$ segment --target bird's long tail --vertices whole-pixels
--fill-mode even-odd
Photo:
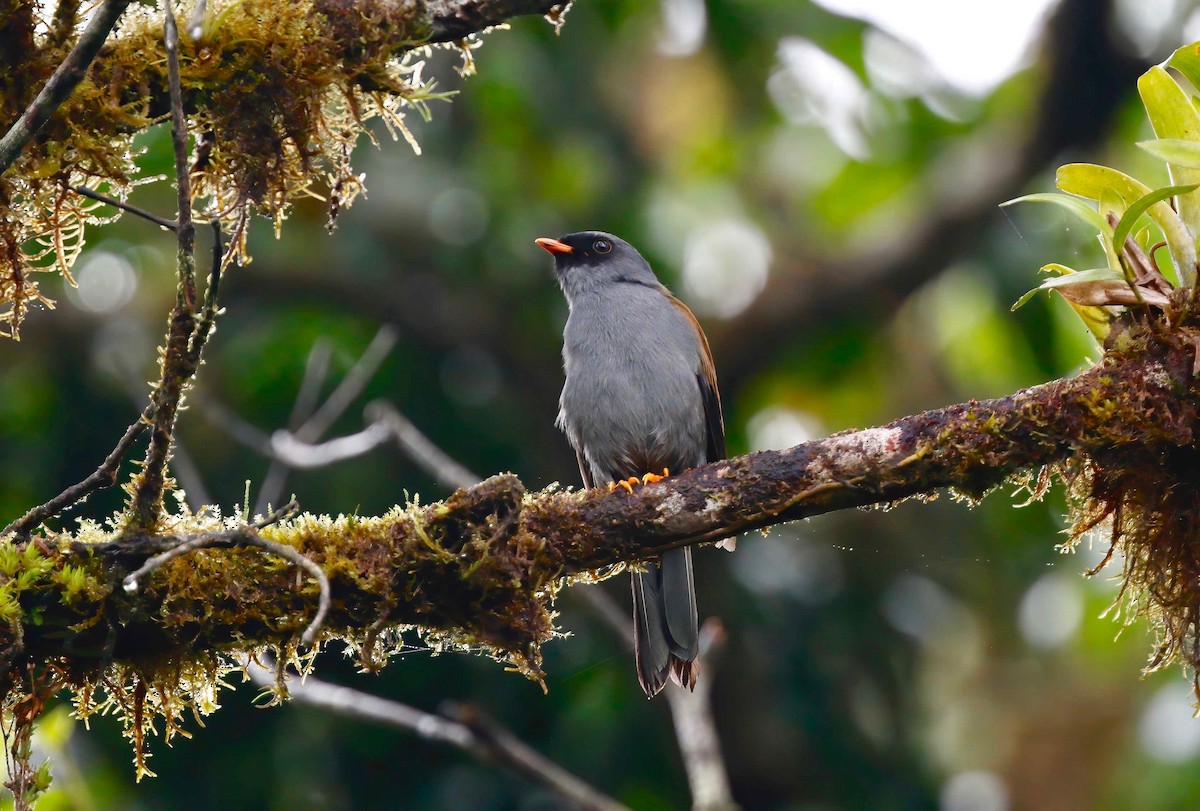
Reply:
[[[698,671],[698,618],[690,547],[664,552],[659,564],[648,564],[645,572],[632,574],[634,606],[635,650],[639,682],[649,697],[661,691],[669,675],[686,688],[694,689]]]

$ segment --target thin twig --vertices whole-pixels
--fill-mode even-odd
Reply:
[[[536,780],[568,799],[574,807],[599,811],[614,811],[627,807],[596,790],[538,753],[501,725],[489,717],[478,706],[461,704],[448,707],[444,712],[471,730],[490,756],[500,765],[530,780]]]
[[[372,401],[363,412],[369,425],[361,431],[316,444],[303,442],[291,431],[277,431],[270,436],[269,447],[265,447],[258,429],[249,426],[249,433],[231,423],[230,432],[236,436],[245,434],[244,444],[257,449],[279,462],[292,468],[309,469],[330,465],[366,454],[389,441],[395,441],[408,457],[439,482],[452,488],[466,488],[478,483],[480,478],[460,464],[434,444],[391,404],[385,401]]]
[[[288,420],[288,430],[297,431],[319,407],[321,391],[328,376],[329,367],[332,356],[332,348],[330,342],[323,337],[315,340],[307,357],[303,377]]]
[[[455,488],[468,488],[479,482],[481,478],[461,464],[431,441],[409,420],[390,403],[383,401],[375,401],[367,405],[365,414],[369,422],[386,426],[402,451],[415,463],[440,483]]]
[[[283,495],[291,471],[286,463],[274,458],[269,436],[230,411],[228,425],[231,434],[248,446],[257,449],[260,454],[271,461],[260,488],[255,507],[255,512],[261,512]],[[326,379],[332,352],[329,343],[323,339],[317,339],[310,349],[300,387],[289,416],[288,427],[290,431],[298,431],[318,407],[320,403],[320,393]],[[254,436],[261,433],[261,442]]]
[[[600,792],[537,752],[510,732],[474,708],[463,706],[449,710],[458,717],[453,718],[426,712],[413,707],[346,687],[330,684],[308,676],[302,681],[292,679],[286,688],[292,700],[327,710],[344,717],[354,718],[398,729],[435,743],[451,745],[485,762],[493,763],[553,792],[570,807],[599,811],[619,811],[627,807]],[[261,687],[276,687],[276,675],[262,666],[250,664],[247,669],[253,681]]]
[[[172,457],[172,468],[178,480],[179,487],[186,496],[186,501],[190,509],[194,512],[214,503],[210,494],[204,483],[202,475],[198,466],[184,445],[177,441],[174,446]]]
[[[198,369],[204,347],[213,328],[218,314],[218,298],[220,282],[223,274],[223,238],[220,217],[214,217],[210,222],[213,233],[212,263],[199,320],[190,339],[188,351],[192,370]]]
[[[362,456],[392,439],[393,435],[386,425],[372,424],[362,431],[316,444],[303,443],[288,431],[276,431],[270,438],[270,450],[275,460],[291,468],[310,469],[328,466],[345,460]]]
[[[733,798],[712,711],[711,696],[713,681],[711,676],[713,659],[725,641],[724,628],[717,618],[708,618],[700,629],[701,671],[702,675],[693,691],[668,688],[666,693],[692,798],[692,811],[735,811],[739,807]]]
[[[130,0],[105,0],[97,10],[75,46],[20,117],[0,140],[0,174],[5,173],[27,144],[41,129],[57,109],[84,77],[90,65],[128,4]]]
[[[137,421],[130,425],[116,445],[96,470],[83,480],[69,487],[53,498],[43,504],[33,508],[20,518],[10,523],[0,532],[0,537],[12,532],[19,537],[27,537],[31,530],[68,508],[81,502],[94,491],[112,486],[116,480],[117,472],[128,450],[147,427],[153,414],[153,406],[147,406]]]
[[[190,263],[181,263],[180,270],[186,272],[184,265],[191,264],[191,288],[183,291],[191,308],[195,307],[194,272],[194,227],[192,221],[192,199],[187,146],[188,138],[187,123],[183,106],[179,58],[179,40],[172,0],[165,0],[164,43],[166,49],[172,120],[171,137],[174,155],[178,204],[177,233],[180,254],[192,258]]]
[[[320,591],[317,612],[307,627],[301,640],[304,645],[311,645],[324,622],[331,604],[331,586],[327,576],[321,567],[293,547],[264,538],[257,533],[261,529],[294,516],[299,510],[299,505],[293,500],[268,516],[238,529],[230,531],[204,533],[179,543],[167,550],[146,560],[141,567],[123,579],[123,588],[128,593],[134,593],[138,590],[140,581],[172,560],[200,549],[216,546],[241,546],[256,547],[276,555],[304,569],[318,582]]]
[[[206,0],[198,0],[192,14],[185,26],[190,39],[197,43],[201,42],[205,31],[205,24],[207,16],[207,4]]]
[[[324,402],[304,419],[303,423],[293,431],[295,438],[304,443],[315,443],[361,394],[395,345],[398,338],[397,331],[389,325],[384,325],[378,331],[359,359]],[[257,500],[256,509],[261,510],[281,496],[290,470],[283,461],[275,459],[269,469]],[[293,411],[293,419],[300,410],[300,397]],[[306,369],[306,381],[310,378]],[[302,384],[302,394],[306,387]]]
[[[301,639],[302,644],[308,646],[314,643],[328,613],[331,603],[331,587],[327,575],[321,567],[292,547],[266,539],[258,535],[251,535],[246,540],[247,545],[256,546],[279,556],[306,570],[320,585],[318,610],[304,632]]]
[[[295,515],[299,505],[293,500],[269,515],[236,529],[202,533],[176,543],[165,551],[146,560],[141,567],[123,579],[123,587],[127,593],[137,592],[139,581],[172,560],[196,550],[215,546],[226,547],[244,545],[249,534]]]
[[[379,329],[363,354],[326,400],[295,433],[302,441],[313,442],[320,438],[360,395],[395,346],[398,339],[398,331],[388,324]]]
[[[187,124],[183,108],[179,63],[179,39],[171,0],[167,0],[164,11],[164,32],[172,113],[171,137],[174,153],[178,200],[177,229],[177,301],[170,315],[166,345],[161,362],[161,377],[152,397],[155,413],[149,445],[141,474],[134,489],[129,529],[136,532],[153,527],[161,515],[167,463],[170,454],[178,408],[184,389],[194,375],[199,362],[199,352],[212,320],[207,318],[202,337],[195,321],[196,293],[194,246],[195,233],[191,210],[191,188],[187,162]]]
[[[164,218],[145,209],[131,205],[118,199],[93,190],[84,186],[72,186],[71,190],[81,195],[117,208],[147,220],[171,232],[175,232],[179,225],[175,221]]]

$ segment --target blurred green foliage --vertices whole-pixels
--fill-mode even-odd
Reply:
[[[575,460],[553,425],[560,383],[559,340],[566,309],[534,237],[602,227],[639,245],[665,281],[705,316],[723,381],[731,454],[876,422],[968,398],[994,396],[1075,371],[1097,356],[1084,328],[1062,303],[1041,296],[1014,315],[1008,309],[1048,260],[1095,268],[1103,253],[1069,217],[1051,209],[1001,211],[1003,199],[1054,187],[1050,159],[995,195],[964,245],[944,234],[915,269],[887,269],[932,220],[956,209],[946,190],[988,189],[995,169],[1012,162],[1041,110],[1049,63],[1040,57],[979,99],[935,81],[922,92],[885,94],[866,66],[863,41],[879,32],[806,2],[707,2],[705,38],[689,53],[664,55],[661,5],[581,1],[558,37],[539,19],[519,20],[477,50],[478,76],[460,81],[452,53],[436,52],[428,68],[459,94],[424,123],[411,119],[423,156],[398,143],[359,147],[368,190],[328,237],[320,202],[297,204],[277,241],[266,221],[251,230],[251,264],[227,275],[225,308],[179,437],[200,478],[180,474],[183,486],[229,508],[260,487],[269,463],[233,439],[217,402],[266,432],[286,426],[313,345],[331,347],[328,393],[385,322],[398,326],[401,341],[361,399],[387,398],[451,455],[480,474],[512,469],[531,487],[576,482]],[[1060,558],[1062,494],[1022,508],[1004,491],[974,509],[948,499],[828,516],[743,539],[733,557],[711,549],[696,556],[702,615],[722,618],[730,640],[710,670],[719,729],[736,797],[746,808],[1161,809],[1195,807],[1200,724],[1189,719],[1188,684],[1176,670],[1139,682],[1149,635],[1099,617],[1116,593],[1108,574],[1082,579],[1104,548]],[[89,733],[64,721],[60,709],[43,722],[40,747],[54,758],[55,781],[43,808],[551,808],[553,799],[504,772],[410,737],[301,707],[254,710],[252,687],[242,684],[189,740],[152,744],[154,779],[134,786],[128,746],[114,723],[95,718]],[[174,290],[171,238],[130,217],[95,231],[78,269],[81,291],[62,290],[58,311],[33,313],[19,343],[0,346],[0,515],[11,517],[92,471],[137,412]],[[569,592],[559,602],[567,637],[546,647],[549,695],[482,658],[412,652],[369,677],[329,650],[317,674],[429,710],[446,700],[473,700],[564,767],[635,808],[685,808],[690,800],[665,701],[644,701],[621,642]],[[431,501],[447,491],[392,449],[325,469],[293,473],[287,487],[309,511],[380,513],[412,491]],[[1131,145],[1151,136],[1130,80],[1106,125],[1058,157],[1114,165],[1153,184],[1166,181],[1160,163]],[[841,63],[858,84],[862,108],[847,121],[861,151],[852,158],[819,105],[806,122],[795,114],[816,92],[788,62],[801,42]],[[111,253],[135,281],[124,301],[105,310],[86,297],[90,258]],[[800,295],[809,305],[799,320],[754,304],[717,317],[748,285]],[[1160,44],[1135,54],[1115,44],[1109,59],[1162,60],[1175,46],[1185,3],[1157,27]],[[165,131],[140,138],[147,173],[170,165]],[[169,213],[174,192],[161,183],[139,189],[132,202]],[[121,495],[94,495],[83,509],[103,516]],[[352,408],[331,433],[361,429],[361,414]],[[859,291],[848,305],[827,299],[838,284]],[[601,586],[625,606],[623,579]],[[769,250],[760,279],[750,258]],[[884,270],[859,280],[859,264]]]

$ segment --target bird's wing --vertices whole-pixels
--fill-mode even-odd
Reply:
[[[671,294],[667,293],[671,303],[680,310],[695,331],[700,349],[700,362],[697,379],[704,410],[706,431],[706,461],[713,462],[726,458],[725,437],[722,408],[715,367],[709,343],[695,316],[685,304]]]
[[[716,386],[715,377],[708,377],[702,369],[697,378],[703,404],[706,424],[707,445],[706,449],[707,461],[712,462],[726,458],[725,437],[722,410],[719,393]]]
[[[583,482],[586,488],[591,489],[595,487],[595,485],[591,470],[583,452],[580,448],[576,448],[576,453],[577,461]]]

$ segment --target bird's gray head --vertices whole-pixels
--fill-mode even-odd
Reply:
[[[584,231],[567,235],[559,239],[539,238],[536,243],[554,256],[556,277],[569,302],[577,296],[618,284],[633,284],[660,289],[661,285],[648,263],[633,246],[614,235],[598,231]]]

